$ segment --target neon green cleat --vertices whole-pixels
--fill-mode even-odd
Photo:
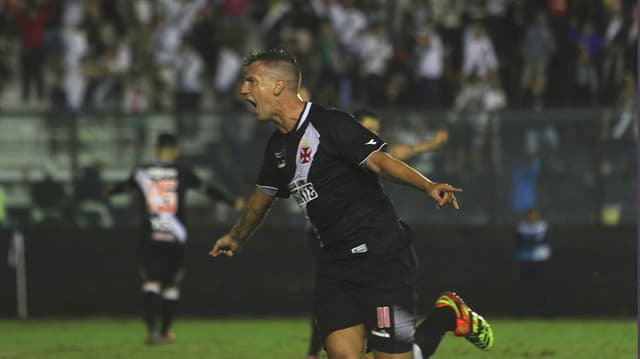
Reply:
[[[456,326],[454,332],[455,336],[460,336],[466,339],[479,349],[487,351],[493,347],[494,339],[492,329],[486,320],[475,312],[454,292],[446,291],[436,300],[435,308],[449,307],[456,313]]]

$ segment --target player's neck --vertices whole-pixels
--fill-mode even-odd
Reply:
[[[284,134],[288,133],[295,130],[298,120],[302,114],[304,110],[306,103],[297,97],[291,101],[281,103],[281,107],[274,117],[273,122],[278,126],[278,131]]]

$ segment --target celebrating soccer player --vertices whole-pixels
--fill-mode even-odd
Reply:
[[[433,314],[415,330],[415,289],[416,267],[411,231],[398,217],[391,202],[384,193],[379,182],[379,177],[414,187],[433,199],[438,207],[450,205],[459,208],[455,193],[463,190],[446,183],[435,183],[404,163],[386,153],[387,145],[380,137],[360,125],[347,113],[302,100],[298,94],[302,76],[296,59],[279,49],[252,55],[246,59],[244,81],[241,88],[242,95],[253,106],[257,120],[272,122],[278,127],[269,140],[255,190],[249,198],[245,209],[230,231],[215,242],[210,252],[212,256],[234,256],[262,221],[277,197],[293,197],[314,227],[322,246],[316,276],[316,288],[314,298],[314,315],[329,358],[361,358],[367,341],[377,358],[413,358],[413,344],[415,340],[426,357],[434,352],[443,334],[450,330],[459,336],[463,336],[482,349],[490,349],[493,344],[493,335],[487,322],[473,311],[454,293],[446,292],[437,301]]]

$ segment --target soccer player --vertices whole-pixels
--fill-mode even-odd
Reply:
[[[148,332],[145,343],[151,345],[155,344],[172,343],[175,339],[175,334],[170,331],[180,294],[180,284],[184,274],[184,246],[187,240],[187,231],[185,227],[186,189],[198,189],[214,200],[220,200],[237,209],[242,209],[245,200],[238,198],[233,200],[220,189],[204,182],[190,169],[175,163],[180,151],[177,138],[173,134],[162,133],[157,137],[156,150],[156,161],[137,167],[126,181],[116,183],[107,190],[107,196],[133,189],[141,196],[141,209],[144,218],[143,229],[139,246],[139,260],[143,299],[144,317]],[[161,326],[156,327],[157,316],[161,316]]]
[[[401,143],[387,145],[389,155],[397,159],[403,161],[409,160],[421,154],[438,149],[448,141],[448,132],[445,130],[438,130],[433,140],[421,142],[414,145],[400,144]],[[356,120],[364,127],[375,134],[379,136],[381,118],[375,113],[366,109],[358,109],[352,113]],[[322,346],[322,342],[316,326],[312,324],[311,335],[306,359],[317,359],[319,353]],[[310,225],[307,229],[307,234],[309,239],[314,242],[318,241],[313,229]],[[315,243],[311,243],[315,255],[318,251]]]
[[[446,183],[435,183],[385,152],[386,143],[376,135],[362,127],[347,113],[302,100],[298,95],[302,74],[295,59],[279,49],[250,55],[245,62],[245,76],[240,92],[253,107],[257,120],[273,122],[278,127],[269,140],[255,190],[248,199],[246,208],[228,233],[217,239],[209,254],[213,256],[234,256],[266,216],[276,198],[292,196],[315,228],[322,245],[316,276],[316,288],[314,296],[314,315],[329,358],[362,358],[366,339],[376,358],[408,359],[413,357],[414,334],[415,340],[427,357],[433,352],[443,334],[449,330],[467,338],[482,349],[489,349],[493,343],[493,335],[487,323],[452,293],[446,293],[438,300],[435,312],[415,331],[415,289],[416,265],[410,229],[398,218],[391,203],[382,190],[378,176],[412,186],[435,200],[437,207],[449,205],[459,208],[455,193],[463,191]]]

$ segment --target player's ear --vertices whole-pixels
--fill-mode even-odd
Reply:
[[[285,88],[285,84],[283,80],[279,80],[275,81],[273,89],[273,94],[277,96],[278,95],[283,92]]]

